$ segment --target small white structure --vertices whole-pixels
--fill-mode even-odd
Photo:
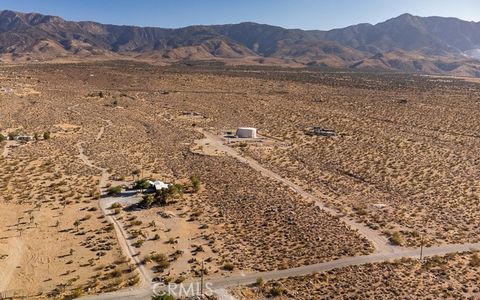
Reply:
[[[253,139],[257,138],[257,130],[256,128],[246,127],[239,127],[236,132],[236,136],[239,138],[253,138]]]
[[[18,135],[20,136],[16,136],[15,139],[15,140],[22,141],[29,141],[33,140],[33,137],[32,136],[24,135]]]
[[[167,189],[169,186],[170,185],[165,183],[161,181],[156,180],[158,181],[148,181],[148,182],[152,188],[153,187],[156,191],[158,191],[162,189]]]

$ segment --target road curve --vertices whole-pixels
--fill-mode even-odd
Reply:
[[[341,220],[368,239],[376,248],[376,252],[369,255],[342,258],[337,260],[281,270],[262,272],[254,272],[218,278],[206,278],[205,283],[209,290],[215,293],[223,299],[235,299],[229,295],[227,288],[255,283],[258,278],[268,281],[291,277],[302,276],[334,269],[371,263],[385,262],[403,258],[420,258],[420,248],[404,248],[389,245],[387,239],[364,225],[344,217],[340,217]],[[283,183],[308,200],[313,200],[321,208],[334,216],[338,216],[337,212],[330,208],[324,206],[320,199],[312,195],[296,184],[263,167],[253,159],[243,157],[232,148],[224,144],[221,138],[204,130],[198,130],[205,135],[209,145],[219,151],[231,156],[248,165],[265,176]],[[109,300],[150,299],[155,286],[150,283],[137,289],[130,289],[99,295],[83,297],[84,300]],[[480,243],[469,243],[465,244],[450,244],[426,248],[422,249],[424,257],[476,250],[480,250]],[[184,287],[190,285],[196,287],[189,290],[193,294],[198,294],[200,284],[198,280],[192,280],[184,283]],[[175,293],[182,295],[180,287],[171,290]],[[116,228],[123,229],[117,223]]]
[[[377,253],[390,252],[394,253],[395,252],[401,251],[401,247],[391,245],[386,237],[383,236],[363,224],[354,221],[348,218],[340,216],[338,212],[324,205],[322,200],[308,192],[297,184],[264,167],[255,160],[251,158],[241,156],[235,149],[224,144],[224,140],[219,136],[202,129],[198,129],[205,137],[210,147],[214,147],[218,152],[222,152],[246,164],[263,175],[283,184],[287,186],[307,200],[312,201],[321,209],[330,214],[337,217],[351,228],[356,231],[371,242],[375,248]]]
[[[293,268],[289,269],[274,271],[249,273],[243,276],[239,275],[230,277],[215,279],[211,280],[213,288],[218,289],[232,287],[238,285],[246,285],[254,283],[260,277],[267,281],[290,277],[302,276],[315,273],[328,271],[334,269],[350,266],[360,265],[370,263],[376,263],[394,260],[404,258],[419,258],[420,254],[420,248],[408,249],[391,253],[376,253],[364,256],[348,257],[332,261]],[[480,243],[473,243],[471,244],[452,244],[427,248],[423,248],[423,257],[429,257],[439,255],[445,255],[450,253],[463,252],[474,250],[480,250]]]
[[[316,273],[329,271],[334,269],[371,263],[377,263],[391,261],[403,258],[419,258],[420,252],[420,248],[413,249],[405,249],[401,251],[385,253],[376,253],[368,255],[355,257],[348,257],[332,261],[304,266],[288,269],[263,272],[256,272],[219,278],[205,278],[205,289],[222,296],[222,299],[232,299],[227,290],[228,288],[247,285],[255,283],[258,278],[268,281],[291,277],[303,276]],[[473,243],[471,244],[452,244],[433,247],[423,249],[423,257],[429,257],[439,255],[445,255],[451,253],[463,252],[475,250],[480,250],[480,243]],[[127,291],[90,297],[81,299],[92,300],[129,299],[149,299],[153,292],[145,293],[147,291],[144,290],[131,293]],[[200,282],[197,280],[192,281],[188,281],[183,284],[183,289],[179,286],[170,290],[177,295],[188,296],[192,296],[199,293]],[[185,292],[190,286],[194,286],[187,295]]]

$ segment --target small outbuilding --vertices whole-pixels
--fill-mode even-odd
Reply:
[[[20,141],[32,141],[33,139],[33,137],[32,136],[24,135],[18,135],[20,136],[16,136],[15,139],[15,140]]]
[[[310,135],[324,136],[333,137],[333,136],[337,136],[337,133],[333,130],[325,129],[321,127],[317,126],[313,127],[312,131],[309,132]]]
[[[239,127],[236,132],[236,136],[239,138],[253,138],[253,139],[257,138],[257,130],[256,128],[248,127]]]

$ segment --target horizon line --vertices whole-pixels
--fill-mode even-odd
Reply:
[[[99,21],[91,20],[78,20],[68,19],[63,16],[43,13],[35,12],[26,12],[9,9],[0,9],[0,12],[4,12],[6,11],[28,15],[31,14],[36,14],[51,17],[58,17],[68,22],[75,22],[79,23],[84,22],[96,23],[104,25],[115,26],[121,26],[144,28],[153,28],[173,30],[186,28],[198,26],[212,26],[235,25],[247,23],[277,27],[284,29],[291,30],[314,31],[328,31],[347,28],[352,26],[365,25],[369,25],[374,26],[385,22],[394,19],[398,18],[404,15],[409,15],[414,17],[423,18],[440,18],[455,19],[460,20],[465,22],[480,23],[480,21],[469,20],[465,20],[457,17],[448,16],[440,16],[436,15],[426,16],[415,15],[407,12],[398,15],[373,24],[368,22],[362,22],[342,27],[337,27],[329,29],[316,29],[294,28],[283,27],[283,26],[265,23],[261,23],[252,21],[245,21],[230,23],[197,24],[192,24],[184,26],[178,27],[147,26],[131,24],[124,24],[104,23]]]

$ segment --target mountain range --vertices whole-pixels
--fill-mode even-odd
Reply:
[[[116,58],[127,57],[166,63],[182,60],[218,60],[235,63],[254,64],[277,64],[297,66],[319,66],[358,69],[373,69],[448,75],[480,77],[480,22],[469,22],[454,18],[434,17],[421,17],[405,14],[378,24],[361,24],[327,31],[291,29],[249,22],[237,24],[202,26],[191,26],[177,29],[108,25],[92,22],[77,22],[67,21],[59,17],[32,13],[22,13],[5,10],[0,12],[0,57],[3,62],[43,61],[65,59]]]

